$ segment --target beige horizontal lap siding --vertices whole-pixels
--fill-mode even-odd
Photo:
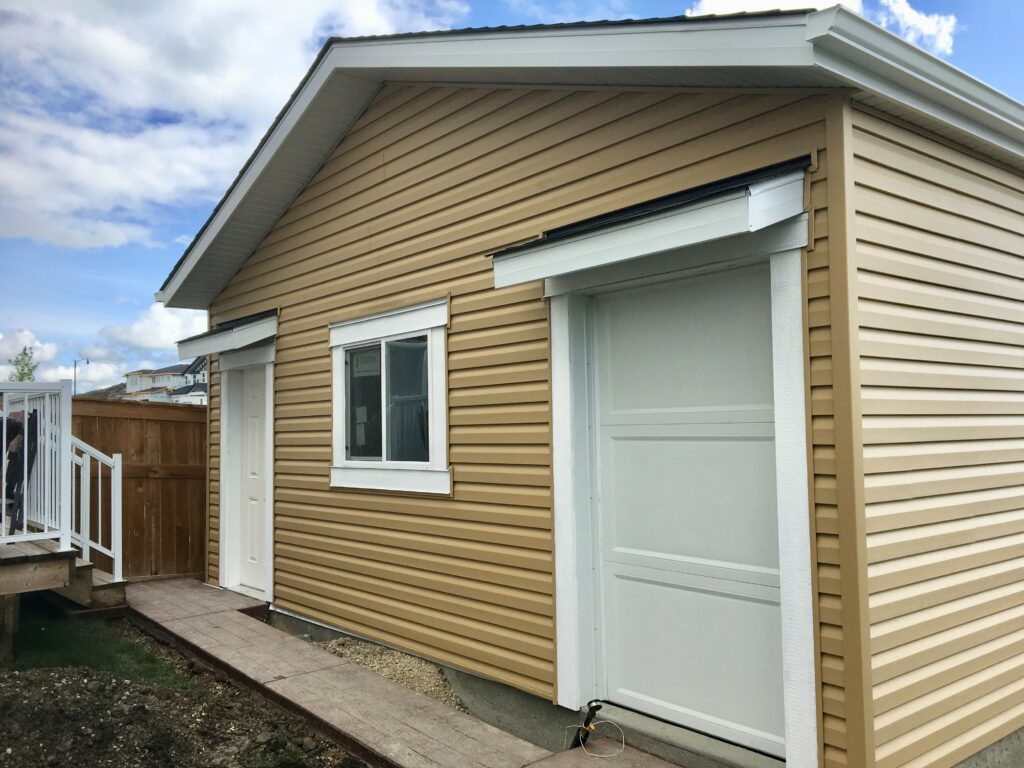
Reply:
[[[211,308],[213,323],[274,307],[280,310],[275,369],[275,602],[280,606],[549,698],[555,695],[548,304],[538,283],[495,291],[489,254],[555,227],[821,150],[825,144],[821,97],[796,94],[748,95],[390,86],[384,89]],[[443,296],[451,297],[448,342],[449,457],[455,482],[451,499],[330,488],[332,423],[328,324]],[[211,530],[211,578],[216,573],[217,541]],[[211,521],[215,512],[215,468],[211,488]],[[823,209],[817,225],[823,233],[828,217]],[[210,450],[220,450],[215,431]]]
[[[853,130],[863,426],[868,585],[875,741],[878,768],[941,768],[951,766],[1024,725],[1024,450],[1024,177],[869,114],[855,112]]]

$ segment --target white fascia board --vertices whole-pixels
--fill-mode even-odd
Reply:
[[[1024,105],[999,91],[842,7],[837,7],[808,15],[807,21],[807,40],[813,45],[815,66],[854,86],[905,106],[1024,159]]]
[[[798,215],[804,211],[804,173],[800,171],[749,184],[748,191],[749,217],[747,231],[754,232]]]
[[[808,245],[808,217],[806,213],[757,231],[743,234],[626,262],[621,262],[600,268],[545,279],[545,296],[551,297],[578,292],[592,292],[611,286],[625,286],[659,278],[668,279],[710,269],[722,269],[728,264],[744,264],[759,261],[777,253],[802,249]]]
[[[759,230],[803,213],[803,171],[752,184],[747,187],[700,200],[681,208],[607,227],[573,237],[546,242],[542,239],[533,247],[527,247],[505,255],[498,254],[493,257],[495,287],[499,288],[576,273]]]
[[[240,176],[237,183],[223,201],[182,264],[174,273],[166,286],[155,293],[155,300],[170,306],[180,306],[173,301],[187,278],[203,258],[209,248],[255,186],[264,170],[275,156],[335,70],[336,66],[327,55],[311,75],[281,118],[271,134]],[[382,81],[370,83],[357,82],[357,78],[349,78],[348,87],[355,97],[351,110],[353,121],[365,108],[382,85]]]
[[[193,340],[185,340],[177,343],[179,359],[187,359],[199,356],[237,350],[276,336],[278,325],[277,317],[268,317],[250,324],[234,328]]]
[[[395,80],[421,69],[452,69],[457,78],[458,71],[524,69],[528,70],[565,69],[668,67],[764,67],[811,66],[814,52],[805,35],[805,16],[796,14],[774,18],[743,18],[651,24],[578,27],[400,38],[386,41],[365,40],[340,43],[331,53],[332,64],[345,70]]]

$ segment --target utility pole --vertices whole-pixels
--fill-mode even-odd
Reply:
[[[73,365],[74,370],[73,375],[73,395],[77,393],[77,366],[79,362],[83,362],[87,365],[89,365],[89,358],[85,357],[87,358],[75,359]]]

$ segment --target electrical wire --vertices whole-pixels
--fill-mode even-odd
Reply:
[[[603,725],[609,725],[618,730],[620,742],[617,751],[605,754],[588,750],[586,742],[580,746],[586,755],[591,757],[600,758],[613,758],[623,753],[625,749],[624,733],[621,727],[612,721],[608,720],[603,720],[592,723],[592,731],[595,736],[597,727]],[[565,734],[563,738],[563,751],[566,750],[569,740],[569,731],[578,731],[583,725],[570,725],[565,727]]]

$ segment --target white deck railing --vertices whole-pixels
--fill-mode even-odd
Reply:
[[[112,559],[112,573],[114,581],[122,580],[123,569],[122,554],[122,454],[107,455],[78,439],[72,437],[72,460],[73,470],[77,475],[78,498],[73,517],[72,543],[80,549],[82,560],[91,561],[94,550]]]
[[[71,381],[55,383],[0,383],[0,544],[22,541],[55,540],[61,549],[80,548],[82,559],[89,560],[93,549],[111,558],[114,580],[122,578],[121,512],[121,455],[107,456],[72,436],[71,407]]]
[[[0,383],[0,460],[0,542],[57,539],[62,550],[71,547],[70,498],[71,391],[69,382],[47,384],[31,383]]]

